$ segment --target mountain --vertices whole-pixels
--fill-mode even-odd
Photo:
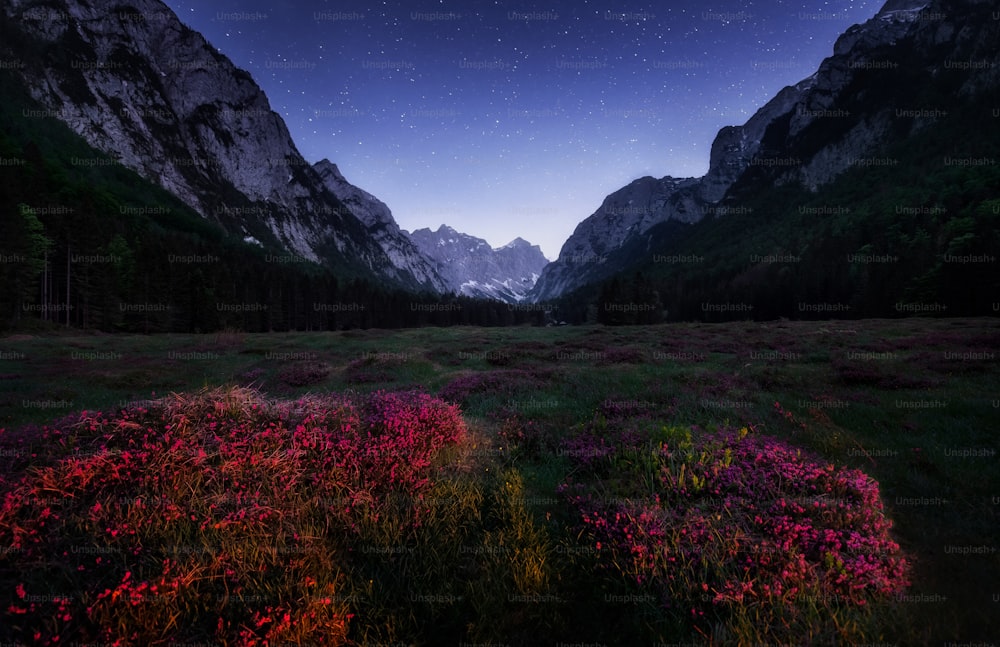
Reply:
[[[98,150],[32,99],[22,81],[9,69],[0,68],[0,331],[52,331],[56,326],[108,332],[154,333],[163,332],[191,333],[230,330],[252,332],[394,328],[433,325],[542,325],[545,313],[533,308],[513,309],[502,303],[446,294],[414,293],[392,284],[289,257],[227,233],[165,190]]]
[[[5,0],[0,5],[3,56],[18,63],[14,67],[45,114],[57,116],[96,148],[114,157],[120,164],[167,189],[202,216],[223,226],[228,232],[283,252],[292,259],[318,262],[334,269],[360,273],[410,289],[435,289],[438,279],[415,262],[416,277],[403,259],[388,254],[366,224],[330,190],[319,171],[301,157],[283,121],[251,76],[216,51],[202,36],[182,24],[172,10],[157,0],[56,0],[45,3]]]
[[[336,165],[325,158],[313,166],[326,187],[363,223],[371,237],[377,242],[395,268],[411,275],[424,287],[438,293],[453,291],[450,283],[443,277],[436,261],[421,252],[404,230],[400,229],[387,205],[369,193],[349,183]]]
[[[440,294],[451,293],[515,303],[523,300],[548,262],[539,249],[519,237],[504,247],[494,249],[484,240],[464,234],[442,224],[436,233],[424,228],[409,234],[398,226],[387,205],[369,193],[348,182],[335,164],[325,159],[314,165],[325,185],[365,226],[369,233],[385,252],[395,267],[412,275],[423,285]]]
[[[435,233],[426,228],[416,230],[410,234],[411,240],[423,254],[437,262],[450,291],[467,296],[494,299],[510,303],[518,303],[524,300],[548,262],[538,246],[519,238],[504,246],[494,249],[485,240],[461,233],[445,225],[441,225]]]
[[[531,298],[556,300],[566,321],[596,320],[611,323],[641,323],[637,312],[684,320],[795,317],[881,317],[931,313],[972,316],[990,314],[1000,295],[1000,271],[994,251],[1000,247],[1000,166],[997,162],[1000,145],[1000,49],[1000,24],[990,3],[976,0],[920,3],[893,0],[869,21],[846,30],[814,75],[782,91],[741,127],[722,128],[712,147],[711,168],[704,177],[688,181],[641,179],[608,197],[604,207],[579,226],[556,262],[546,268]]]
[[[528,295],[528,299],[534,301],[550,300],[581,286],[606,278],[622,267],[611,259],[614,252],[622,250],[628,241],[645,232],[653,225],[664,221],[695,222],[701,218],[703,201],[698,194],[700,186],[697,179],[675,179],[669,176],[658,180],[651,177],[642,177],[607,197],[599,210],[578,225],[561,249],[558,259],[545,267],[538,281]]]
[[[596,212],[579,224],[553,263],[546,267],[528,299],[535,301],[551,300],[644,263],[657,252],[652,233],[663,244],[662,232],[672,232],[666,240],[683,237],[688,226],[706,219],[746,215],[741,199],[767,187],[795,185],[813,192],[869,158],[886,145],[934,125],[948,115],[916,102],[914,88],[931,79],[953,91],[948,100],[966,100],[998,85],[996,20],[990,20],[989,2],[973,0],[955,1],[890,0],[872,19],[848,29],[835,43],[833,55],[824,60],[812,76],[782,90],[743,125],[721,128],[711,147],[709,171],[702,178],[641,178],[610,195]]]
[[[398,226],[388,206],[369,193],[349,183],[336,165],[325,159],[314,165],[325,185],[365,226],[370,234],[387,255],[395,267],[412,275],[423,285],[440,294],[451,293],[515,303],[523,300],[548,262],[539,248],[520,238],[503,247],[494,249],[484,240],[460,233],[443,224],[435,233],[426,228],[409,234]]]

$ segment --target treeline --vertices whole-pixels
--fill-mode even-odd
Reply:
[[[341,279],[324,268],[218,235],[208,239],[195,233],[165,229],[141,216],[122,216],[113,198],[97,196],[91,187],[79,187],[56,196],[24,176],[37,169],[29,163],[12,172],[10,168],[0,171],[0,323],[6,329],[31,327],[36,321],[111,332],[204,332],[232,328],[249,331],[320,330],[378,327],[541,324],[543,313],[514,308],[506,304],[451,295],[415,294],[360,278]],[[34,196],[33,205],[19,200]]]
[[[56,325],[112,332],[203,332],[233,328],[249,331],[326,330],[354,328],[466,325],[494,326],[544,323],[544,313],[493,302],[449,295],[417,294],[375,281],[360,268],[326,267],[231,236],[198,215],[172,195],[97,152],[55,118],[21,118],[21,109],[32,104],[10,74],[0,72],[0,330]]]

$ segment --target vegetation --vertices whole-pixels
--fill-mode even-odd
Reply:
[[[994,552],[996,464],[992,440],[1000,327],[995,319],[915,319],[556,328],[435,328],[279,334],[26,336],[0,340],[0,548],[0,640],[36,644],[78,642],[165,644],[173,642],[342,644],[476,642],[530,644],[558,642],[738,644],[920,644],[987,640],[997,628],[990,597],[1000,569]]]

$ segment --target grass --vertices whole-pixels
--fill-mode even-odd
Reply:
[[[998,629],[992,598],[1000,573],[996,544],[997,444],[1000,320],[918,319],[502,329],[457,328],[320,333],[127,336],[44,334],[0,339],[0,493],[0,642],[50,642],[273,644],[593,643],[802,644],[988,642]]]

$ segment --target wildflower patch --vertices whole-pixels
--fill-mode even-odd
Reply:
[[[574,443],[578,475],[558,488],[566,501],[575,509],[578,536],[595,549],[600,567],[611,577],[656,591],[663,607],[688,611],[697,619],[710,610],[717,613],[764,604],[771,608],[822,600],[857,606],[898,594],[908,586],[908,562],[890,535],[891,521],[885,516],[877,483],[858,470],[838,468],[803,451],[746,429],[725,428],[693,438],[688,430],[667,427],[658,439],[640,438],[610,439],[582,434]]]
[[[258,645],[285,643],[344,644],[353,613],[343,592],[344,567],[357,562],[364,525],[400,500],[415,502],[432,486],[437,453],[464,438],[466,429],[457,407],[422,393],[376,393],[365,396],[315,395],[290,402],[268,401],[249,389],[233,388],[168,398],[113,413],[85,411],[40,430],[47,454],[23,472],[0,480],[0,547],[0,572],[18,574],[16,583],[0,588],[0,638],[40,645],[64,644],[68,639],[106,644],[161,644],[207,638],[225,644]],[[399,537],[418,529],[426,508],[408,502]]]

